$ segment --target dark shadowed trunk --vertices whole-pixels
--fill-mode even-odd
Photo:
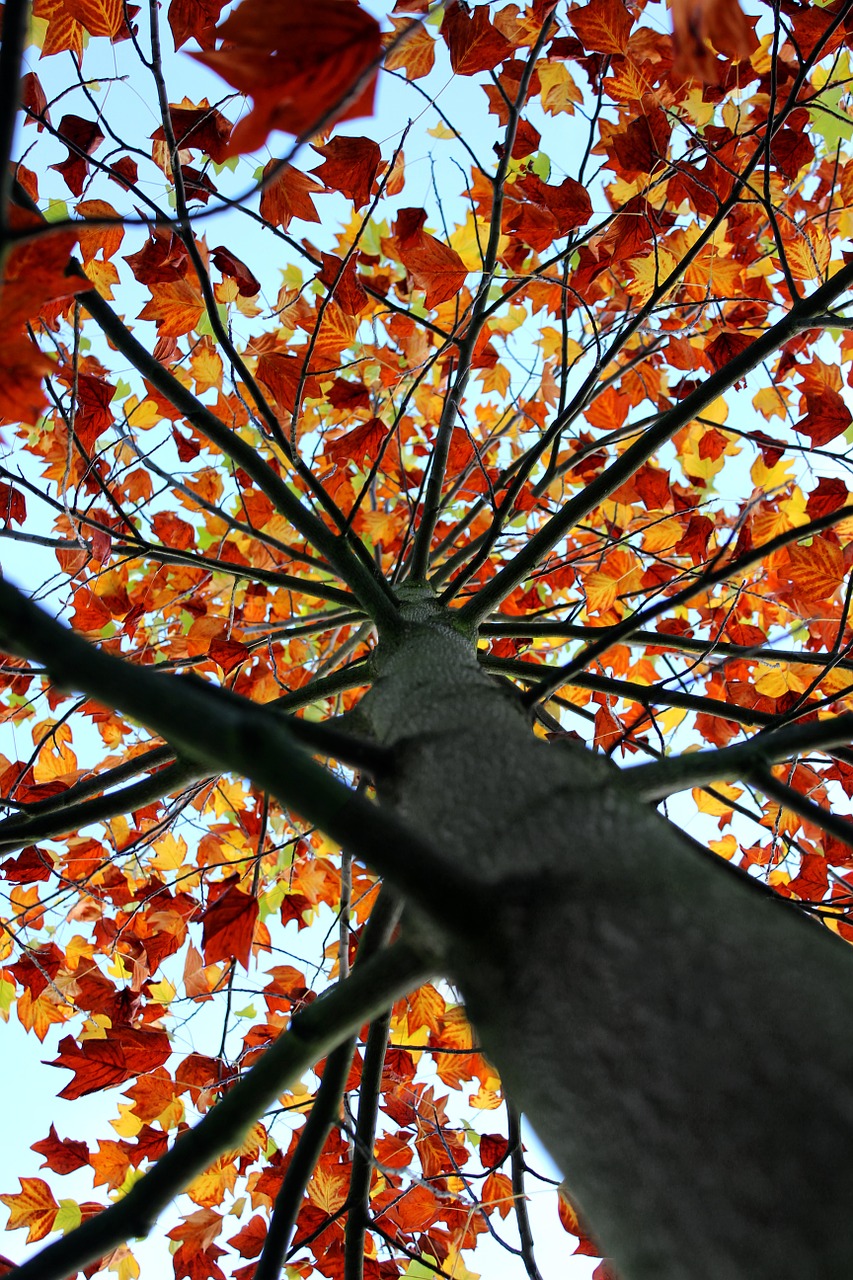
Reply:
[[[375,686],[360,705],[377,738],[393,747],[394,771],[381,795],[454,863],[476,871],[482,889],[470,901],[470,930],[439,935],[434,941],[506,1086],[565,1173],[568,1188],[622,1276],[634,1278],[847,1276],[853,1243],[853,969],[844,945],[748,878],[722,864],[625,791],[618,770],[581,747],[550,744],[536,738],[514,696],[478,668],[473,640],[454,627],[453,618],[414,593],[403,634],[377,649]]]

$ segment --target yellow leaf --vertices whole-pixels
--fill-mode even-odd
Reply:
[[[730,833],[718,840],[712,840],[708,841],[709,847],[720,856],[730,861],[735,855],[738,849],[738,843],[735,837]]]
[[[33,772],[35,779],[38,783],[45,783],[64,778],[71,774],[75,774],[77,770],[77,760],[75,752],[63,742],[56,751],[51,742],[47,742],[40,751]]]
[[[154,843],[155,855],[150,861],[151,867],[165,872],[175,870],[183,864],[187,854],[187,846],[185,840],[181,837],[176,837],[169,832]]]
[[[692,794],[697,807],[701,812],[714,816],[724,816],[731,813],[731,806],[718,798],[699,788],[694,788]],[[730,784],[717,781],[714,785],[714,791],[730,800],[737,800],[743,793],[742,789]]]
[[[232,1190],[236,1183],[237,1173],[236,1167],[231,1161],[221,1157],[217,1162],[194,1180],[187,1189],[187,1194],[197,1204],[208,1209],[223,1202],[226,1192]]]
[[[133,1139],[143,1127],[143,1121],[134,1113],[133,1104],[127,1104],[118,1102],[118,1109],[120,1114],[118,1119],[111,1120],[110,1124],[121,1138]]]
[[[131,395],[123,404],[123,412],[134,427],[144,430],[148,430],[159,424],[162,419],[162,414],[154,401],[150,399],[146,399],[140,402],[136,395]]]
[[[831,244],[829,238],[821,227],[814,225],[805,230],[801,230],[798,238],[787,244],[785,248],[787,262],[795,279],[808,280],[821,279],[826,275],[831,253]]]
[[[542,109],[553,116],[562,112],[573,115],[575,104],[583,103],[583,96],[569,72],[564,61],[552,62],[544,60],[538,62],[536,68],[541,85],[540,102]]]
[[[348,1176],[346,1170],[334,1167],[330,1168],[320,1165],[316,1169],[307,1187],[308,1198],[325,1213],[334,1214],[342,1207],[346,1200],[348,1191]]]
[[[630,258],[625,265],[630,269],[631,277],[626,286],[627,291],[641,303],[645,303],[671,274],[676,265],[676,259],[666,248],[659,247],[656,254],[651,254],[645,257]]]
[[[48,1185],[43,1179],[34,1177],[20,1177],[21,1192],[14,1194],[0,1194],[0,1199],[8,1206],[10,1213],[7,1230],[15,1230],[27,1226],[27,1243],[33,1243],[42,1239],[52,1231],[59,1207]]]
[[[788,389],[770,385],[763,387],[756,393],[752,400],[753,407],[767,420],[774,416],[778,416],[784,420],[786,416],[786,403],[790,393]]]
[[[135,1280],[140,1274],[139,1265],[126,1245],[120,1245],[113,1253],[108,1264],[108,1269],[115,1272],[119,1280]]]

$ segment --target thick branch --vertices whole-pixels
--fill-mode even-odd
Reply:
[[[120,813],[128,813],[173,793],[203,776],[196,764],[181,760],[176,760],[159,771],[124,788],[90,799],[64,805],[61,809],[38,815],[19,815],[0,824],[0,854],[9,853],[36,840],[55,837],[96,822],[110,819]]]
[[[123,1199],[89,1220],[11,1272],[16,1280],[61,1280],[102,1257],[130,1237],[146,1236],[162,1210],[221,1154],[238,1146],[248,1126],[275,1101],[288,1085],[395,1000],[429,978],[429,967],[410,945],[401,942],[354,970],[353,975],[295,1016],[288,1031],[282,1034],[245,1076],[216,1105],[194,1128],[186,1132]]]
[[[782,548],[819,532],[853,516],[853,505],[848,505],[811,521],[806,525],[793,527],[731,561],[726,560],[719,567],[706,569],[693,581],[679,591],[627,617],[620,622],[602,631],[601,635],[590,642],[566,664],[550,669],[549,674],[524,696],[528,705],[546,697],[562,684],[569,681],[591,661],[628,636],[644,624],[688,602],[698,594],[747,570]]]
[[[846,714],[827,720],[791,726],[776,731],[766,730],[746,742],[738,743],[725,748],[688,754],[624,770],[622,774],[623,784],[643,800],[657,801],[689,787],[701,786],[714,781],[726,781],[755,776],[755,770],[810,750],[830,752],[836,746],[848,746],[853,738],[853,714]]]
[[[215,771],[239,773],[317,826],[391,880],[399,890],[444,921],[458,909],[461,923],[478,882],[452,865],[393,814],[369,803],[312,760],[298,745],[284,718],[231,692],[194,679],[163,675],[102,652],[49,616],[7,581],[0,580],[0,645],[15,655],[39,659],[59,686],[79,688],[98,701],[134,717],[169,741],[179,755]]]
[[[521,551],[476,593],[460,611],[461,618],[470,625],[477,625],[497,609],[500,604],[532,571],[576,524],[587,516],[629,478],[679,430],[697,417],[717,399],[804,328],[813,327],[817,316],[823,314],[831,303],[853,286],[853,264],[848,264],[809,296],[792,307],[790,311],[742,352],[708,377],[691,393],[660,416],[657,423],[598,476],[592,479],[532,536]]]

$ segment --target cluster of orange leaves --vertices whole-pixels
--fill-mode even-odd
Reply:
[[[739,6],[726,0],[673,0],[675,37],[642,21],[643,3],[596,0],[567,9],[534,66],[527,93],[539,121],[519,120],[499,208],[500,298],[473,347],[474,393],[449,443],[447,493],[434,541],[485,536],[510,474],[560,403],[563,368],[593,348],[589,315],[603,334],[652,300],[658,308],[618,352],[555,457],[549,483],[521,491],[512,510],[514,535],[524,537],[611,463],[636,418],[664,412],[740,353],[790,299],[790,285],[811,288],[830,270],[831,232],[850,232],[853,158],[816,148],[807,106],[794,108],[766,150],[768,180],[783,215],[774,241],[753,202],[738,202],[670,288],[661,286],[727,200],[767,118],[772,57]],[[312,136],[316,161],[267,161],[257,209],[262,224],[302,253],[304,269],[288,268],[274,298],[256,262],[196,237],[217,306],[247,332],[238,352],[289,441],[310,450],[317,480],[389,577],[405,549],[495,207],[493,176],[473,164],[460,223],[443,235],[423,205],[406,203],[406,157],[365,136],[330,132],[326,125],[370,114],[379,64],[416,83],[444,56],[456,77],[478,77],[497,134],[508,123],[530,50],[553,4],[445,5],[439,30],[420,22],[427,0],[398,4],[386,30],[356,3],[245,0],[219,26],[219,0],[171,0],[167,13],[176,49],[194,39],[198,58],[253,104],[237,125],[206,99],[170,107],[183,188],[197,212],[207,208],[232,159],[259,148],[273,129]],[[233,467],[164,394],[142,378],[129,390],[111,370],[106,345],[76,350],[67,335],[80,290],[145,299],[132,321],[156,326],[155,357],[242,439],[252,440],[277,474],[286,474],[284,446],[256,431],[245,381],[227,379],[192,256],[175,230],[151,225],[140,246],[119,259],[125,235],[117,205],[138,187],[140,147],[96,161],[105,138],[99,121],[68,114],[52,125],[45,88],[31,71],[23,89],[27,116],[62,139],[69,155],[54,167],[89,225],[16,242],[3,260],[0,411],[49,491],[71,625],[109,650],[174,669],[188,667],[257,701],[293,700],[340,645],[366,651],[333,578],[245,471]],[[342,901],[339,862],[317,833],[304,833],[249,788],[223,781],[195,789],[188,807],[191,846],[158,800],[48,849],[34,843],[3,862],[11,927],[28,945],[14,960],[11,931],[0,942],[0,991],[15,999],[19,1021],[40,1038],[82,1014],[83,1029],[63,1037],[53,1065],[72,1071],[63,1098],[123,1086],[116,1137],[89,1143],[51,1133],[34,1147],[57,1178],[90,1167],[94,1186],[120,1193],[322,987],[289,963],[260,969],[264,1017],[252,1020],[236,1058],[190,1052],[177,1062],[165,1028],[176,989],[192,1006],[210,1004],[240,970],[266,965],[285,925],[300,931]],[[844,479],[824,475],[806,491],[790,469],[791,445],[836,446],[853,422],[844,394],[853,345],[845,336],[837,363],[808,331],[787,342],[753,404],[768,430],[733,430],[722,402],[676,433],[670,456],[647,461],[502,605],[501,620],[519,627],[490,641],[489,657],[539,664],[560,655],[558,642],[525,635],[525,621],[562,606],[591,631],[620,622],[647,594],[674,589],[730,542],[737,555],[850,502]],[[696,732],[721,747],[742,729],[820,699],[831,708],[850,695],[849,667],[769,664],[752,656],[773,634],[798,629],[806,652],[836,646],[853,529],[849,519],[770,556],[733,597],[710,590],[659,624],[656,643],[608,650],[601,669],[611,687],[567,691],[603,749],[651,732],[643,691],[660,679],[660,657],[699,636],[741,647],[741,655],[704,666]],[[378,1229],[460,1275],[459,1253],[513,1206],[505,1138],[457,1131],[433,1077],[487,1112],[501,1104],[500,1086],[457,1007],[431,985],[396,1007],[383,1075],[371,1210]],[[222,1277],[221,1237],[244,1261],[231,1274],[249,1280],[294,1144],[258,1121],[243,1144],[188,1189],[194,1207],[173,1231],[176,1276]],[[21,807],[45,805],[92,777],[68,724],[53,718],[65,695],[48,692],[49,717],[33,718],[40,682],[23,663],[3,667],[10,719],[33,730],[33,757],[0,760],[0,789]],[[781,860],[778,833],[799,837],[799,869],[773,872],[781,891],[818,900],[836,892],[829,870],[850,874],[851,851],[777,806],[765,806],[766,842],[743,848],[730,831],[715,844],[721,854],[770,869]],[[342,1225],[353,1153],[336,1133],[306,1191],[296,1228],[311,1244],[302,1274],[342,1275]],[[125,42],[134,13],[115,0],[36,0],[43,54],[82,53],[88,37]],[[540,165],[542,126],[572,117],[592,94],[607,104],[590,147],[612,210],[602,219],[586,184]],[[26,1176],[3,1200],[33,1242],[96,1211],[93,1202],[58,1201],[45,1178]],[[794,38],[776,50],[772,90],[781,100],[838,10],[783,0]],[[106,751],[98,770],[120,767],[149,748],[122,716],[88,703],[78,709]],[[11,529],[34,529],[32,485],[0,478],[0,519]],[[512,334],[532,324],[540,360],[535,380],[516,395],[510,369]],[[819,800],[834,782],[853,795],[853,771],[840,764],[797,768],[789,784]],[[295,239],[294,223],[325,225],[332,199],[348,213],[331,249]],[[716,480],[748,466],[752,491],[736,512],[715,500]],[[168,190],[175,184],[164,126],[149,136],[150,170]],[[354,868],[353,944],[376,892],[372,875]],[[741,791],[696,799],[725,829]],[[393,1280],[404,1264],[379,1257],[375,1238],[364,1269],[370,1280]],[[235,1233],[222,1208],[244,1191],[253,1214]],[[149,532],[139,556],[123,510],[146,513]],[[154,444],[147,459],[114,434],[123,422]],[[17,178],[34,201],[48,176],[20,164]],[[16,205],[11,230],[40,229],[38,215]],[[472,1212],[464,1177],[475,1165],[481,1214]],[[823,54],[851,47],[849,24],[840,25]],[[561,1206],[563,1224],[594,1252],[571,1208]],[[358,700],[357,683],[326,704],[343,712]],[[467,586],[486,582],[501,564],[496,550]],[[47,933],[59,903],[66,914],[62,944]],[[86,277],[65,274],[75,240]],[[42,383],[48,373],[65,406],[48,405]],[[575,250],[566,269],[556,246],[572,235]],[[298,1113],[311,1102],[308,1090],[283,1101]],[[324,608],[334,615],[326,632],[312,626]]]

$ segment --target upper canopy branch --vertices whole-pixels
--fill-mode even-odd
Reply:
[[[447,921],[455,909],[467,913],[477,882],[444,860],[437,851],[393,814],[370,803],[309,757],[297,740],[284,717],[227,690],[197,680],[165,675],[103,652],[49,616],[9,582],[0,580],[0,645],[8,652],[40,661],[59,686],[78,688],[97,701],[131,716],[165,738],[181,757],[220,772],[237,772],[318,827],[395,884],[398,889]]]
[[[809,296],[792,306],[788,313],[754,340],[751,344],[708,377],[687,396],[660,415],[656,423],[601,473],[587,483],[529,539],[522,549],[461,608],[460,616],[468,625],[476,625],[487,618],[513,590],[523,582],[571,529],[587,516],[625,482],[678,431],[695,419],[716,400],[803,329],[815,326],[831,304],[853,286],[853,264],[847,264]]]

